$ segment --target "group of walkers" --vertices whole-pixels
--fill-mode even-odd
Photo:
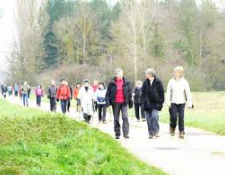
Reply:
[[[89,123],[95,112],[98,112],[98,117],[99,123],[103,123],[106,124],[106,114],[107,108],[111,106],[112,108],[114,119],[114,130],[116,139],[120,139],[121,135],[120,113],[122,117],[122,131],[124,138],[129,138],[129,129],[128,108],[134,108],[136,118],[139,123],[140,119],[144,122],[147,120],[149,138],[160,137],[159,132],[160,129],[159,124],[159,112],[163,109],[164,100],[169,107],[170,121],[170,132],[171,136],[174,136],[177,125],[177,120],[178,118],[179,132],[179,137],[184,139],[184,113],[186,102],[189,109],[194,107],[193,106],[190,89],[188,82],[183,75],[184,69],[180,65],[174,69],[173,76],[169,82],[167,87],[166,100],[164,96],[164,89],[161,80],[156,76],[156,72],[152,68],[148,68],[145,72],[146,79],[143,82],[139,80],[135,83],[135,87],[131,89],[131,83],[124,77],[123,70],[119,68],[115,70],[113,77],[106,88],[105,83],[96,81],[91,85],[90,81],[86,78],[81,85],[81,83],[77,83],[73,90],[66,80],[61,80],[60,86],[56,86],[55,80],[52,80],[47,92],[47,96],[50,102],[50,110],[56,112],[57,101],[58,103],[60,101],[62,113],[70,112],[71,100],[76,99],[76,112],[82,112],[84,120]],[[23,101],[24,106],[28,106],[28,100],[31,92],[31,88],[26,81],[22,86],[15,85],[14,87],[9,88],[2,82],[1,88],[3,97],[6,97],[7,91],[10,96],[14,90],[14,92],[16,97],[19,93]],[[45,96],[40,84],[38,85],[35,91],[37,106],[41,106],[41,98]]]
[[[9,95],[7,96],[12,96],[13,94],[14,91],[14,95],[17,96],[18,96],[19,92],[19,87],[16,83],[13,87],[13,85],[8,85],[8,86],[3,82],[2,81],[1,88],[1,92],[3,97],[6,98],[7,94]]]

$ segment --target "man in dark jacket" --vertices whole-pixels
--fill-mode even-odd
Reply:
[[[156,79],[155,71],[152,69],[150,68],[146,70],[146,79],[143,84],[141,99],[143,107],[144,107],[145,115],[145,116],[147,120],[149,136],[150,140],[151,139],[154,137],[152,136],[159,137],[159,126],[158,119],[159,121],[158,111],[161,111],[163,105],[164,99],[164,91],[162,83],[157,77]]]
[[[55,84],[56,84],[54,80],[51,81],[51,86],[49,88],[48,93],[48,97],[50,101],[50,110],[54,112],[56,112],[56,100],[57,92],[57,88]]]
[[[132,90],[130,84],[127,79],[126,80],[123,76],[123,70],[119,68],[115,70],[115,76],[111,81],[108,86],[107,90],[106,97],[107,106],[112,105],[113,112],[114,118],[114,124],[115,138],[118,139],[119,139],[121,134],[120,131],[120,125],[119,120],[120,112],[122,113],[122,117],[123,123],[122,127],[123,131],[124,138],[129,138],[129,126],[128,115],[127,111],[128,111],[127,107],[129,104],[129,108],[132,108],[133,107],[132,96]]]

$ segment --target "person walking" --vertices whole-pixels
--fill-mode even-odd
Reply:
[[[81,84],[79,83],[77,83],[75,88],[74,89],[74,98],[76,101],[76,112],[81,112],[81,102],[79,98],[78,97],[79,91],[81,87]]]
[[[105,87],[104,82],[100,82],[99,85],[99,86],[95,93],[95,101],[97,101],[98,113],[99,123],[104,122],[102,123],[106,124],[106,101],[105,97],[106,95],[106,91],[107,91]]]
[[[21,90],[22,93],[23,105],[28,107],[29,106],[28,99],[28,95],[30,91],[31,93],[31,89],[27,82],[25,81]]]
[[[13,92],[12,85],[9,85],[7,88],[9,98],[12,94],[12,90]]]
[[[17,97],[19,92],[19,87],[15,82],[14,89],[14,93],[15,97]]]
[[[41,85],[38,85],[35,91],[36,99],[36,103],[39,108],[41,105],[41,99],[44,95],[43,91],[41,87]]]
[[[68,86],[70,90],[70,97],[68,98],[67,105],[67,112],[70,112],[71,101],[73,97],[72,94],[73,96],[73,90],[71,86],[69,85],[68,85],[68,81],[67,84]]]
[[[130,83],[123,75],[123,69],[119,68],[115,70],[115,75],[113,78],[110,82],[107,89],[106,98],[107,106],[113,105],[112,106],[114,118],[114,125],[115,137],[116,139],[120,139],[121,133],[119,118],[120,117],[120,113],[122,113],[122,118],[123,122],[122,126],[123,134],[124,138],[129,138],[129,130],[128,111],[128,107],[131,108],[133,107],[132,95],[132,91]]]
[[[185,107],[186,103],[189,109],[193,108],[193,104],[189,85],[188,81],[184,78],[183,74],[184,70],[182,66],[179,66],[174,69],[174,74],[173,78],[169,81],[167,88],[166,101],[167,104],[170,109],[170,133],[172,137],[173,135],[174,137],[177,124],[177,119],[178,117],[179,132],[179,136],[180,138],[184,138],[184,115]]]
[[[60,99],[62,113],[65,114],[67,109],[66,110],[67,106],[67,102],[70,97],[70,90],[68,86],[67,85],[67,81],[63,80],[62,79],[60,87],[57,90],[57,103]]]
[[[2,88],[1,86],[2,90],[2,94],[5,99],[6,97],[8,88],[7,88],[6,84],[3,84]]]
[[[96,80],[95,79],[92,86],[94,93],[97,91],[98,87],[98,81]],[[94,98],[93,102],[93,106],[94,112],[97,112],[98,107],[97,102]]]
[[[159,137],[159,122],[158,124],[159,118],[159,111],[161,111],[163,106],[164,100],[164,91],[162,83],[156,76],[154,69],[150,68],[148,68],[145,73],[146,73],[146,79],[143,84],[141,96],[141,102],[144,108],[145,114],[145,115],[147,122],[149,137],[151,140],[155,135],[155,137]]]
[[[55,112],[56,112],[56,103],[57,93],[57,89],[56,84],[54,79],[53,81],[52,79],[51,84],[48,90],[48,98],[50,102],[50,111]]]
[[[145,116],[143,106],[141,103],[141,96],[142,86],[143,84],[140,80],[136,82],[136,85],[134,89],[133,90],[133,94],[135,114],[136,118],[139,123],[140,119],[140,111],[141,113],[142,120],[144,123],[145,119]]]
[[[91,118],[93,114],[93,105],[94,93],[93,89],[90,85],[89,79],[88,81],[87,79],[83,81],[83,85],[80,90],[78,96],[78,97],[81,101],[81,105],[82,107],[84,120],[88,123],[90,123]]]

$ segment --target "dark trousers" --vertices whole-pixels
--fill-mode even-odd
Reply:
[[[50,98],[50,110],[56,112],[56,98]]]
[[[114,128],[115,134],[116,136],[120,136],[121,135],[120,130],[120,125],[119,121],[120,111],[122,114],[123,126],[122,124],[123,135],[125,136],[129,135],[129,124],[127,111],[128,109],[127,110],[127,105],[123,103],[116,103],[112,106],[114,117]]]
[[[98,101],[93,101],[93,108],[94,112],[97,112],[98,107],[97,102]]]
[[[134,107],[135,111],[135,115],[138,121],[139,119],[140,121],[140,111],[141,109],[141,113],[142,119],[145,119],[144,109],[142,108],[141,104],[137,104],[139,103],[135,104],[134,105],[135,109]]]
[[[36,96],[36,102],[37,106],[41,106],[41,96]]]
[[[100,105],[99,103],[98,108],[98,113],[99,121],[103,121],[104,122],[106,118],[106,104]]]
[[[69,98],[67,102],[67,111],[69,111],[71,104],[71,99]]]
[[[67,100],[60,100],[61,104],[61,109],[63,114],[67,113],[66,112],[67,102]]]
[[[171,116],[170,125],[171,128],[175,129],[177,125],[177,117],[178,119],[179,126],[179,130],[180,132],[184,131],[184,114],[185,104],[178,104],[180,105],[174,104],[172,102],[170,112]]]
[[[15,91],[14,94],[17,98],[18,95],[18,91]]]
[[[159,132],[159,125],[158,120],[159,122],[158,110],[155,109],[151,111],[145,111],[145,115],[147,122],[149,136],[153,136]]]

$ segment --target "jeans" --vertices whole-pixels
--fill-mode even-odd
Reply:
[[[66,112],[67,102],[67,100],[60,100],[61,104],[61,109],[63,114],[67,113]]]
[[[56,112],[56,98],[50,98],[50,110]]]
[[[145,119],[145,115],[144,110],[141,105],[142,104],[137,104],[139,103],[135,104],[134,108],[135,106],[134,110],[135,108],[135,115],[138,121],[139,119],[140,121],[140,111],[141,109],[141,113],[142,119]]]
[[[103,121],[104,122],[106,118],[106,104],[102,104],[104,105],[98,105],[98,113],[99,121]]]
[[[43,96],[36,96],[36,102],[37,106],[41,106],[41,97]]]
[[[22,95],[23,99],[23,104],[24,106],[28,106],[29,105],[28,102],[28,95],[29,94],[25,93]]]
[[[179,131],[182,132],[184,131],[184,114],[185,104],[178,104],[180,105],[174,104],[172,102],[170,112],[171,116],[170,125],[171,128],[175,129],[177,125],[177,116],[179,120]]]
[[[122,113],[122,117],[123,123],[122,127],[123,133],[124,136],[128,136],[129,134],[129,124],[127,111],[128,109],[127,110],[127,105],[123,103],[116,103],[112,106],[114,117],[114,128],[115,134],[116,136],[120,136],[121,135],[120,130],[120,125],[119,120],[120,112]]]
[[[147,121],[148,129],[149,136],[153,136],[159,132],[159,125],[158,120],[159,122],[158,110],[155,109],[150,112],[151,111],[145,111],[145,116]]]

